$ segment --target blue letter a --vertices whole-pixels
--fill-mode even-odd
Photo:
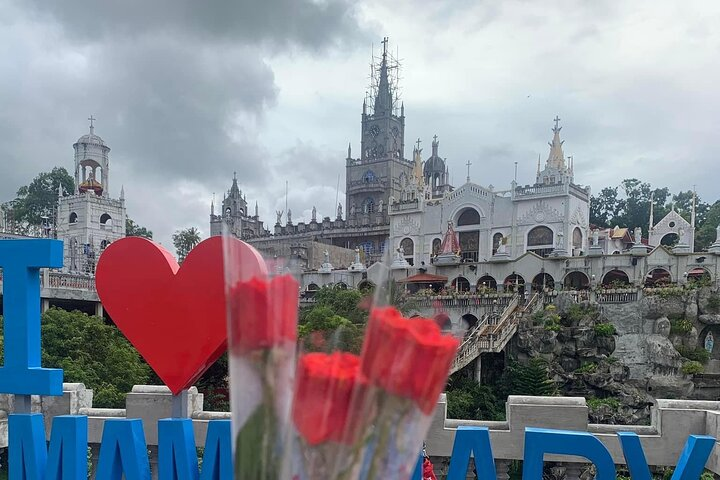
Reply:
[[[466,477],[471,453],[474,457],[475,465],[477,472],[478,478],[487,479],[492,479],[496,478],[496,472],[494,464],[488,429],[487,427],[477,427],[459,426],[456,432],[448,473],[447,480],[464,480]]]
[[[697,480],[703,472],[706,463],[715,445],[715,438],[710,436],[690,435],[686,443],[684,449],[679,458],[671,480]],[[619,432],[618,435],[632,480],[648,480],[652,478],[639,437],[633,432]]]
[[[122,476],[127,480],[150,480],[150,471],[147,450],[141,419],[105,419],[96,475],[97,480],[121,480]]]

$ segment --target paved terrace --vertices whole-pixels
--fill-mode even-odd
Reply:
[[[710,435],[716,438],[720,437],[720,401],[658,400],[653,408],[650,426],[601,425],[588,423],[588,408],[584,397],[544,397],[510,396],[506,404],[507,422],[447,419],[446,399],[444,393],[439,399],[427,438],[427,451],[431,457],[450,457],[456,431],[459,426],[477,426],[489,429],[499,479],[506,479],[510,461],[522,459],[524,431],[527,426],[590,432],[604,443],[617,465],[625,462],[616,434],[620,431],[635,432],[640,438],[650,466],[674,466],[690,434]],[[81,384],[64,384],[64,395],[60,397],[33,397],[33,411],[44,413],[47,433],[54,416],[68,414],[89,416],[89,438],[96,466],[99,445],[105,420],[111,418],[142,418],[154,475],[157,475],[157,419],[170,417],[172,398],[168,388],[161,386],[135,386],[127,396],[125,409],[100,409],[92,407],[93,392]],[[231,418],[227,412],[208,412],[203,409],[203,396],[192,386],[187,399],[187,409],[193,421],[196,444],[203,447],[209,420]],[[0,447],[7,447],[7,413],[13,412],[13,395],[0,395]],[[548,456],[547,461],[563,462],[567,469],[567,479],[577,479],[584,461],[581,457],[559,456]],[[714,448],[706,467],[716,474],[720,474],[720,448]]]

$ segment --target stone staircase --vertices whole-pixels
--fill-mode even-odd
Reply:
[[[515,295],[505,309],[499,316],[486,314],[469,333],[458,349],[458,353],[451,367],[450,374],[457,372],[472,362],[482,353],[497,353],[502,351],[515,333],[521,318],[528,311],[532,312],[544,306],[540,295],[536,293],[525,305],[521,305],[521,299],[519,295]]]

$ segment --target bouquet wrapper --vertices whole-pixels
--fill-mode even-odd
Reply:
[[[232,416],[234,475],[236,480],[277,480],[290,478],[292,427],[290,421],[290,410],[294,383],[298,302],[298,284],[293,276],[269,270],[257,251],[237,239],[225,237],[223,242],[227,305],[230,394]]]

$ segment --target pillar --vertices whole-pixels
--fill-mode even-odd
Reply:
[[[511,460],[503,460],[497,459],[495,462],[497,480],[509,480],[509,472]]]
[[[95,316],[102,318],[104,314],[104,311],[102,303],[99,302],[95,304]]]
[[[481,375],[482,371],[481,366],[482,364],[481,359],[481,355],[480,353],[475,361],[475,380],[479,383],[481,383]]]
[[[41,301],[41,313],[44,313],[50,309],[50,304],[49,299],[45,298],[42,298]]]

